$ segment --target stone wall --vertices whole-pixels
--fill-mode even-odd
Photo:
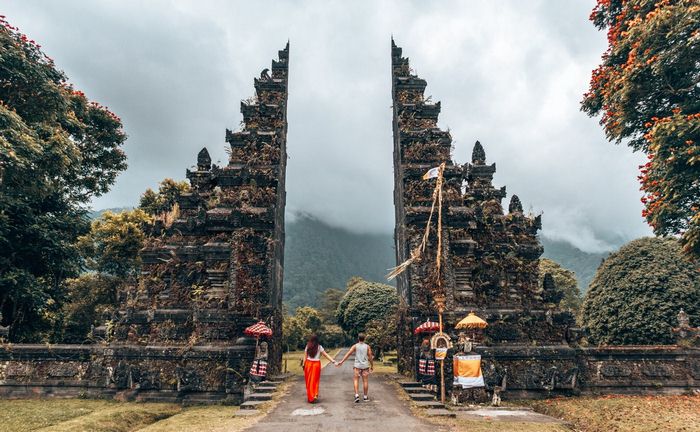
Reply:
[[[611,393],[682,393],[700,389],[700,349],[671,346],[623,346],[615,347],[580,349],[578,353],[582,371],[581,383],[583,392],[594,394]]]
[[[594,348],[574,348],[566,346],[533,347],[496,346],[476,348],[482,356],[482,366],[485,382],[490,389],[502,386],[505,378],[505,394],[509,399],[519,398],[542,397],[560,394],[678,394],[700,389],[700,349],[671,346],[629,346]]]
[[[218,347],[204,346],[194,347],[184,352],[180,348],[128,346],[88,345],[7,345],[0,348],[0,396],[11,398],[42,397],[115,397],[127,400],[205,403],[212,402],[241,403],[243,396],[243,377],[236,372],[249,366],[252,346],[247,342],[236,346]]]

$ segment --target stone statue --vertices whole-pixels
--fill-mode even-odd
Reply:
[[[682,329],[686,328],[684,329],[690,328],[689,317],[687,313],[681,308],[681,309],[677,316],[678,324],[678,328]]]
[[[265,362],[268,358],[268,344],[265,340],[258,345],[256,356],[257,361],[258,360],[265,360]]]
[[[691,327],[688,315],[682,308],[677,315],[678,327],[671,329],[672,333],[676,335],[677,344],[685,346],[700,346],[700,328]]]

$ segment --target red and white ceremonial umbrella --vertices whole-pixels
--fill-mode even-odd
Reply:
[[[261,336],[272,337],[272,331],[263,321],[259,321],[259,322],[248,327],[244,330],[244,334],[258,338]]]
[[[244,334],[251,336],[256,337],[256,356],[259,342],[259,339],[261,336],[270,337],[272,336],[272,330],[262,320],[248,327],[244,330]]]
[[[414,330],[414,334],[417,335],[423,333],[435,333],[439,331],[439,323],[430,321],[431,320],[427,320],[427,321],[419,326]]]

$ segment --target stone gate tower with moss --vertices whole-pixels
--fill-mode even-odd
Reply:
[[[214,166],[206,148],[198,152],[195,168],[186,172],[191,185],[191,191],[182,195],[172,209],[147,227],[146,245],[141,254],[143,263],[141,276],[119,293],[120,311],[92,333],[96,336],[94,344],[52,346],[25,344],[6,346],[0,344],[0,397],[25,397],[33,395],[71,396],[108,396],[147,401],[179,401],[191,403],[242,402],[244,384],[255,350],[255,341],[243,334],[243,329],[258,320],[264,320],[274,330],[269,353],[269,373],[278,372],[281,361],[282,292],[284,237],[285,187],[289,44],[254,81],[255,96],[241,103],[243,125],[238,132],[226,131],[226,140],[230,146],[228,163],[222,167]]]
[[[428,82],[412,73],[408,60],[392,40],[392,96],[393,100],[395,237],[397,264],[408,259],[412,250],[419,245],[430,213],[435,180],[422,180],[422,174],[445,161],[443,196],[443,272],[442,281],[446,303],[446,328],[451,328],[471,311],[475,311],[491,323],[484,336],[489,342],[497,344],[529,344],[566,345],[566,328],[573,323],[571,314],[554,308],[556,294],[552,284],[545,284],[545,289],[540,289],[538,282],[538,258],[544,251],[537,238],[537,232],[541,227],[541,217],[525,215],[518,196],[512,195],[507,211],[503,210],[502,201],[506,195],[506,187],[494,188],[492,181],[496,168],[495,163],[488,164],[484,147],[477,140],[471,155],[471,162],[461,165],[454,163],[451,156],[452,136],[436,125],[442,104],[429,102],[424,93]],[[433,298],[436,281],[434,272],[437,242],[436,226],[432,226],[428,247],[421,260],[411,265],[397,280],[399,294],[404,303],[400,344],[400,369],[413,372],[416,350],[420,342],[413,337],[412,330],[424,320],[437,314]]]
[[[229,159],[224,167],[213,165],[206,147],[198,153],[195,168],[186,173],[192,189],[180,197],[172,214],[155,222],[142,255],[144,262],[142,275],[138,282],[124,293],[122,301],[125,307],[116,323],[115,343],[145,345],[162,344],[192,348],[204,346],[228,346],[245,343],[242,330],[256,320],[263,320],[275,331],[270,346],[270,371],[278,371],[281,361],[282,295],[284,232],[288,76],[289,44],[267,70],[254,80],[255,96],[241,102],[242,124],[238,132],[226,131]]]
[[[408,60],[391,40],[393,117],[395,238],[397,264],[404,262],[421,240],[430,212],[435,180],[422,180],[423,173],[444,162],[442,249],[442,294],[446,296],[445,329],[455,337],[455,323],[473,310],[489,323],[477,352],[482,355],[482,368],[487,392],[499,387],[506,397],[538,397],[559,393],[593,393],[686,392],[700,387],[700,349],[670,346],[583,347],[578,342],[582,333],[576,328],[572,313],[557,307],[563,293],[557,290],[551,275],[545,275],[540,287],[538,263],[543,250],[537,238],[542,218],[525,214],[518,196],[512,195],[507,210],[501,204],[507,193],[505,187],[497,188],[491,184],[497,165],[488,163],[484,147],[476,141],[469,162],[461,166],[451,160],[451,135],[437,126],[441,104],[429,102],[424,93],[427,83],[412,72]],[[427,318],[435,319],[437,314],[433,298],[435,291],[436,227],[433,223],[429,242],[421,260],[414,263],[398,277],[397,287],[402,303],[399,320],[399,367],[402,372],[414,374],[420,340],[413,335],[413,329]],[[446,361],[447,387],[451,387],[451,362]]]

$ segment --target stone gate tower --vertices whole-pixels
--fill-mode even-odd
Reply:
[[[401,48],[392,43],[392,94],[393,100],[395,236],[397,263],[403,262],[420,242],[430,211],[435,180],[422,180],[421,176],[429,169],[445,162],[443,198],[443,283],[447,302],[445,318],[449,328],[470,311],[476,311],[491,323],[486,336],[493,343],[565,343],[566,326],[572,321],[570,315],[553,309],[554,293],[538,288],[538,259],[543,250],[536,236],[542,219],[525,215],[519,199],[513,194],[506,213],[501,204],[507,193],[505,187],[497,188],[491,184],[497,165],[488,164],[484,148],[478,141],[474,145],[470,163],[459,166],[451,160],[451,134],[438,128],[437,122],[441,107],[440,102],[430,103],[425,96],[426,81],[413,74]],[[402,370],[413,370],[414,351],[417,344],[410,332],[422,320],[436,315],[431,291],[435,284],[434,274],[436,250],[436,227],[432,227],[431,240],[422,259],[397,278],[398,290],[407,307],[402,321],[401,366]]]
[[[0,344],[0,396],[10,397],[47,394],[59,396],[111,396],[148,401],[218,402],[239,403],[243,398],[243,387],[255,350],[255,341],[243,335],[244,328],[260,319],[265,320],[274,332],[269,351],[270,373],[278,372],[281,361],[282,304],[287,116],[289,43],[255,81],[255,96],[241,103],[243,125],[238,132],[225,131],[230,148],[228,163],[222,167],[214,166],[206,148],[199,150],[194,168],[186,173],[191,185],[191,191],[182,195],[170,211],[162,215],[147,230],[146,246],[140,253],[144,262],[138,279],[119,294],[120,311],[92,333],[96,336],[93,344],[47,346],[30,344],[7,347]]]
[[[159,345],[185,347],[196,350],[200,347],[232,347],[246,344],[242,330],[257,319],[265,320],[274,332],[270,350],[270,372],[278,371],[281,360],[282,300],[287,116],[286,118],[289,50],[288,44],[271,67],[254,80],[255,96],[241,103],[242,125],[238,132],[226,131],[226,140],[230,146],[228,164],[222,167],[213,165],[206,147],[197,154],[196,167],[186,173],[192,190],[182,195],[171,215],[156,221],[142,254],[144,264],[139,283],[126,291],[122,299],[124,307],[116,324],[113,345]],[[211,372],[203,362],[201,367],[186,371],[202,384]],[[237,372],[245,377],[245,364],[252,356],[252,350],[239,347],[243,361]],[[216,378],[212,378],[202,386],[215,385]]]
[[[454,324],[472,310],[490,323],[484,333],[484,343],[475,349],[483,356],[482,368],[488,391],[498,387],[510,397],[540,397],[557,393],[599,393],[686,392],[697,387],[700,380],[700,349],[675,346],[580,347],[577,342],[582,333],[574,325],[572,313],[558,309],[562,293],[556,289],[552,276],[544,274],[542,288],[539,284],[538,260],[543,251],[536,235],[541,226],[541,219],[524,214],[520,200],[513,194],[506,210],[501,205],[506,193],[505,187],[495,188],[491,182],[497,166],[488,163],[484,147],[478,142],[474,145],[470,162],[460,166],[451,160],[451,135],[436,126],[441,103],[429,103],[424,96],[426,81],[413,74],[401,49],[392,42],[392,95],[393,99],[395,238],[397,263],[404,262],[420,241],[430,212],[431,198],[435,180],[422,180],[421,176],[430,168],[446,163],[444,175],[442,244],[444,293],[446,297],[445,328],[454,335]],[[398,279],[398,289],[403,305],[399,322],[399,367],[402,371],[415,373],[415,360],[420,342],[411,331],[426,318],[435,318],[437,314],[432,296],[437,243],[432,240],[420,261],[412,264]],[[451,362],[445,361],[447,376],[451,376]],[[430,238],[437,238],[434,225]],[[448,377],[446,388],[452,386]]]

